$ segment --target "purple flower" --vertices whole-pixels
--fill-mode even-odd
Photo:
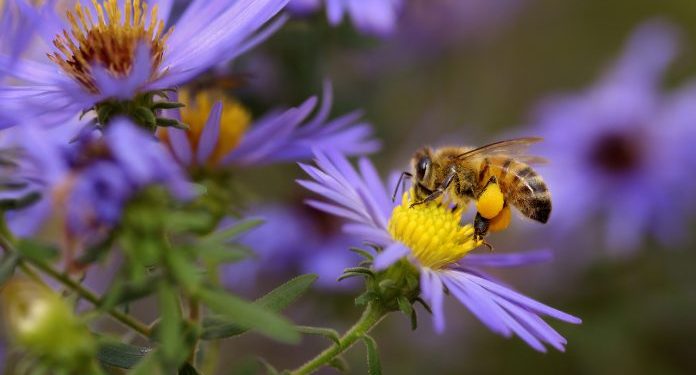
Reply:
[[[236,288],[253,286],[252,280],[282,274],[313,273],[318,275],[317,285],[323,288],[334,290],[348,288],[355,285],[345,281],[339,283],[335,280],[340,276],[344,269],[353,265],[360,259],[357,255],[346,251],[349,247],[359,245],[352,237],[342,233],[338,220],[306,206],[278,205],[266,205],[251,209],[245,217],[262,219],[264,223],[240,237],[239,243],[254,250],[254,256],[242,262],[228,265],[223,268],[223,281],[227,286]]]
[[[309,159],[312,154],[312,148],[336,150],[347,155],[357,155],[373,152],[379,148],[379,142],[372,138],[372,129],[370,125],[360,121],[361,113],[356,111],[329,121],[329,115],[332,104],[332,86],[327,82],[324,87],[324,97],[319,107],[317,97],[311,97],[299,106],[285,110],[274,110],[252,123],[250,114],[238,103],[221,95],[216,97],[204,92],[192,98],[184,91],[178,100],[188,105],[171,117],[180,119],[191,128],[187,131],[169,128],[160,130],[159,135],[167,143],[179,162],[188,168],[227,166],[233,165],[243,167]]]
[[[8,213],[9,222],[14,232],[21,236],[31,235],[36,232],[49,217],[58,216],[65,221],[66,234],[71,238],[77,237],[85,242],[91,242],[118,223],[124,206],[135,193],[148,186],[158,184],[165,185],[174,197],[185,200],[193,197],[193,191],[177,164],[162,145],[154,138],[126,120],[116,120],[101,136],[96,131],[84,134],[75,143],[69,143],[67,126],[48,130],[32,126],[19,127],[8,130],[10,138],[9,143],[21,150],[21,168],[17,173],[27,180],[33,182],[32,186],[42,197],[37,203],[24,210]]]
[[[635,31],[615,64],[596,84],[580,93],[554,97],[543,104],[536,115],[537,133],[546,138],[540,151],[553,162],[543,173],[549,183],[554,199],[552,222],[559,226],[559,233],[565,233],[585,225],[599,216],[603,217],[608,245],[612,248],[627,250],[638,246],[645,234],[650,233],[663,242],[673,241],[682,235],[687,218],[695,204],[696,175],[684,171],[693,170],[696,157],[692,147],[696,142],[696,81],[668,94],[662,93],[659,86],[663,72],[676,53],[677,34],[670,25],[650,21]]]
[[[282,18],[264,28],[265,24],[283,8],[288,0],[241,0],[233,2],[218,0],[193,0],[175,23],[169,18],[173,0],[153,0],[146,4],[138,0],[107,0],[96,6],[90,1],[78,2],[74,9],[68,13],[68,20],[62,28],[67,31],[47,38],[48,45],[55,45],[57,49],[47,51],[50,61],[23,60],[11,67],[7,59],[0,59],[0,71],[14,76],[22,82],[0,90],[0,128],[40,117],[54,124],[59,124],[79,113],[109,99],[132,100],[139,94],[176,87],[209,68],[234,58],[265,39],[283,23]],[[8,111],[21,111],[22,115],[20,119],[7,115]]]
[[[327,16],[330,24],[334,26],[339,25],[346,16],[350,17],[354,25],[360,32],[371,35],[380,36],[386,36],[391,34],[396,29],[396,25],[402,5],[402,0],[324,0],[326,7]],[[320,7],[320,0],[291,0],[288,7],[291,12],[302,15],[315,11]]]
[[[411,207],[409,196],[405,193],[401,204],[393,204],[385,187],[370,161],[365,158],[359,159],[357,171],[340,153],[316,153],[316,166],[300,165],[313,179],[298,181],[304,187],[322,196],[324,200],[309,200],[308,204],[320,210],[348,220],[344,228],[346,232],[354,235],[360,240],[373,242],[384,248],[375,258],[374,267],[379,270],[387,268],[405,256],[419,269],[421,296],[432,305],[434,326],[438,332],[444,331],[443,301],[445,288],[494,332],[506,336],[517,335],[536,350],[545,351],[544,342],[562,351],[567,341],[540,317],[547,316],[578,325],[580,319],[540,303],[514,291],[481,270],[481,267],[507,267],[528,264],[544,258],[545,254],[533,253],[521,254],[465,255],[481,244],[473,239],[473,227],[460,225],[462,208],[453,212],[448,206],[436,203]]]

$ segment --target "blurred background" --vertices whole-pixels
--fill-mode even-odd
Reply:
[[[635,52],[636,65],[674,44],[674,56],[656,73],[651,91],[657,114],[641,116],[650,134],[677,132],[662,122],[672,107],[667,103],[696,76],[696,3],[686,1],[514,0],[412,0],[404,2],[393,33],[385,37],[365,36],[348,21],[331,28],[323,10],[293,20],[265,44],[236,63],[232,71],[248,74],[248,85],[236,91],[242,102],[259,112],[275,103],[297,104],[310,95],[318,94],[325,77],[334,83],[335,115],[361,108],[383,142],[382,151],[372,156],[383,175],[407,168],[412,152],[425,145],[480,145],[516,135],[547,135],[549,127],[586,127],[598,134],[613,123],[541,124],[540,106],[557,94],[583,96],[604,82],[623,55]],[[386,374],[460,374],[464,373],[677,374],[696,373],[696,287],[693,206],[672,189],[690,183],[696,153],[685,152],[684,159],[666,157],[661,165],[676,164],[681,172],[672,183],[647,166],[640,173],[653,180],[663,198],[688,209],[662,213],[644,210],[644,225],[625,229],[639,233],[637,240],[620,242],[610,240],[623,227],[607,223],[617,214],[628,219],[639,214],[610,205],[603,192],[588,193],[601,177],[568,161],[550,145],[533,148],[552,160],[546,168],[551,192],[562,197],[575,191],[588,215],[577,221],[578,212],[562,212],[562,202],[555,201],[550,225],[531,224],[517,216],[509,230],[490,239],[498,252],[552,248],[556,261],[499,274],[501,278],[532,297],[583,318],[582,326],[552,324],[568,339],[567,353],[537,353],[515,338],[510,340],[492,334],[458,303],[449,300],[447,333],[435,335],[426,312],[420,310],[421,324],[413,333],[405,316],[392,315],[375,333]],[[291,181],[303,175],[299,168],[291,165],[244,172],[242,176],[255,191],[248,194],[252,205],[280,204],[298,211],[322,233],[336,231],[338,225],[327,225],[326,217],[301,206],[307,194]],[[298,322],[315,323],[318,319],[337,329],[347,328],[360,312],[353,305],[354,292],[332,281],[341,272],[336,267],[322,276],[323,284],[289,312]],[[300,363],[308,351],[258,340],[257,346],[227,341],[226,348],[238,358],[260,347],[271,363],[282,368]],[[318,248],[264,259],[293,265],[291,270],[262,272],[256,278],[259,290],[268,290],[292,272],[308,272],[302,259],[328,255]],[[632,33],[646,21],[657,22],[674,33],[671,41],[637,43],[633,52],[626,52]],[[354,374],[364,373],[364,348],[358,346],[347,355]],[[657,230],[671,214],[675,225],[683,225],[679,234],[661,236],[665,230]],[[220,373],[253,373],[253,357]],[[607,186],[620,195],[634,188],[629,178],[626,183]],[[305,338],[303,344],[319,350],[329,344],[321,339]],[[696,116],[683,119],[682,132],[696,130]],[[645,146],[641,159],[659,158],[661,153]],[[641,113],[645,106],[627,104],[626,113]],[[653,195],[637,193],[645,201],[657,201]],[[579,135],[576,142],[590,142],[589,138]],[[566,116],[581,116],[571,108]],[[325,252],[340,253],[341,249],[327,248]],[[612,157],[623,161],[620,151]]]
[[[427,311],[419,309],[420,327],[412,332],[408,318],[394,313],[375,330],[384,374],[616,374],[696,374],[696,214],[696,85],[696,2],[680,0],[403,0],[391,33],[365,33],[348,18],[335,27],[330,24],[323,8],[313,11],[297,6],[291,20],[264,44],[197,84],[204,86],[229,73],[244,82],[232,92],[256,117],[281,104],[294,107],[311,95],[321,95],[324,79],[333,82],[334,116],[360,109],[384,146],[370,157],[383,175],[408,169],[412,152],[426,145],[480,145],[517,136],[544,136],[547,141],[531,150],[548,158],[551,164],[539,168],[554,196],[554,210],[546,226],[515,217],[508,231],[489,237],[497,253],[552,249],[555,261],[494,274],[524,294],[583,319],[582,326],[551,323],[568,341],[566,352],[537,353],[517,338],[507,339],[492,333],[455,300],[447,300],[448,330],[440,336],[434,333]],[[255,258],[224,269],[222,275],[229,289],[253,299],[296,275],[311,272],[321,275],[313,290],[287,311],[294,322],[346,330],[361,313],[353,302],[361,291],[359,282],[335,282],[343,269],[359,262],[347,248],[361,243],[340,234],[341,222],[302,204],[310,195],[294,181],[305,176],[296,164],[235,172],[248,215],[266,219],[266,224],[247,235],[244,241],[258,252]],[[254,355],[261,355],[277,368],[293,368],[330,344],[326,339],[305,336],[301,346],[280,345],[250,333],[239,340],[226,340],[219,351],[225,362],[216,369],[218,374],[257,374],[263,371]],[[346,355],[353,374],[366,374],[364,347],[358,345]],[[133,308],[145,319],[155,318],[145,304]],[[334,374],[334,369],[323,369],[320,374]]]

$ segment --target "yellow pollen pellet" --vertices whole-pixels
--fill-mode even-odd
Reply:
[[[511,219],[511,212],[510,208],[506,204],[503,208],[500,213],[491,220],[489,224],[489,231],[494,232],[498,232],[504,230],[509,226]]]
[[[485,219],[491,219],[498,215],[503,208],[504,204],[504,197],[502,191],[497,183],[488,184],[477,200],[477,210]]]

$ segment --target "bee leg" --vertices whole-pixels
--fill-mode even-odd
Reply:
[[[405,186],[406,180],[405,178],[411,179],[414,176],[410,173],[405,171],[403,172],[402,172],[395,187],[392,198],[392,202],[394,202],[400,186],[401,186],[401,188],[402,194],[405,190]]]
[[[474,236],[476,240],[482,240],[488,233],[489,228],[491,220],[485,218],[479,213],[477,213],[474,222]]]
[[[424,199],[420,201],[412,203],[410,206],[411,208],[417,205],[423,204],[434,200],[440,196],[445,192],[452,182],[457,174],[453,169],[445,178],[435,190]]]
[[[483,187],[479,192],[476,198],[478,200],[485,190],[486,192],[487,187],[492,184],[497,184],[497,180],[496,176],[490,176],[489,180],[486,183]]]

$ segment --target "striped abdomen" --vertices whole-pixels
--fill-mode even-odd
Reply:
[[[507,202],[516,208],[523,214],[532,219],[543,223],[547,223],[551,210],[551,198],[550,193],[543,179],[527,164],[505,156],[492,156],[483,159],[480,169],[479,178],[480,187],[484,187],[491,176],[495,176]]]

